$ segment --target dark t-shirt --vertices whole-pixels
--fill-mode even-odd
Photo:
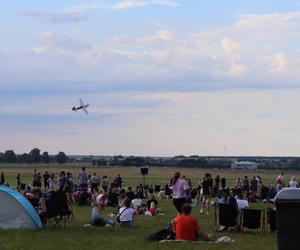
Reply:
[[[132,200],[135,196],[134,192],[130,191],[126,193],[127,198],[131,200]]]
[[[154,202],[156,207],[158,206],[158,201],[155,199],[149,199],[147,202],[148,211],[150,209],[151,203],[152,202]]]
[[[203,194],[205,195],[210,194],[210,190],[212,190],[213,184],[213,179],[205,179],[202,184],[203,186]]]
[[[215,187],[218,188],[219,188],[220,182],[220,178],[216,177],[215,180]]]

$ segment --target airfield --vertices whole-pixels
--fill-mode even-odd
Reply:
[[[176,213],[171,200],[163,200],[159,201],[160,208],[165,212],[165,216],[160,216],[148,217],[138,216],[136,222],[136,227],[133,229],[128,229],[116,227],[110,228],[87,228],[82,225],[87,224],[91,214],[91,207],[76,207],[75,211],[76,221],[68,221],[66,227],[62,228],[47,228],[40,231],[26,231],[18,230],[0,232],[0,249],[95,249],[199,249],[256,249],[276,249],[277,245],[276,234],[269,231],[267,227],[265,231],[246,229],[244,233],[227,232],[215,233],[214,216],[214,208],[212,208],[209,215],[203,214],[199,214],[198,208],[193,208],[193,215],[197,217],[200,225],[203,230],[211,236],[218,237],[225,235],[230,237],[236,242],[232,243],[220,243],[216,244],[202,243],[164,243],[150,242],[145,239],[148,235],[165,227],[166,223],[171,221],[176,215]],[[72,172],[75,178],[83,165],[87,167],[87,171],[91,174],[96,173],[100,176],[107,175],[110,181],[117,175],[120,174],[125,182],[125,188],[143,183],[143,179],[138,168],[134,167],[94,167],[88,164],[71,164],[59,165],[54,164],[46,165],[41,164],[33,165],[4,164],[0,165],[0,172],[5,172],[6,180],[12,188],[16,186],[16,174],[21,173],[21,182],[31,184],[31,175],[34,168],[42,174],[47,170],[51,173],[56,173],[56,178],[61,170]],[[255,170],[256,171],[240,170],[195,169],[187,168],[165,168],[149,167],[149,174],[146,178],[146,184],[151,185],[165,185],[177,170],[191,179],[194,187],[206,172],[211,172],[214,178],[217,173],[221,177],[225,177],[227,181],[227,186],[233,185],[237,177],[242,177],[246,175],[251,178],[256,175],[261,175],[264,185],[273,184],[278,173],[277,171]],[[250,204],[250,208],[265,208],[272,207],[272,205],[261,203]],[[104,217],[109,218],[110,212],[116,212],[116,208],[107,207],[104,213]],[[293,175],[297,176],[297,172],[285,172],[286,182]]]

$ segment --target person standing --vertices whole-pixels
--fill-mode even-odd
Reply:
[[[74,196],[74,180],[72,174],[73,173],[67,172],[66,180],[64,188],[64,190],[66,193],[68,205],[68,207],[71,212],[71,217],[74,221],[75,219],[75,214],[74,216],[75,211],[74,210],[75,201]]]
[[[242,182],[242,191],[244,192],[248,192],[249,188],[249,181],[248,176],[244,176],[244,178]]]
[[[223,177],[221,179],[221,185],[222,189],[225,189],[226,185],[226,179],[227,178]]]
[[[41,188],[42,185],[41,180],[42,176],[41,176],[40,172],[38,172],[37,177],[37,187],[40,188]]]
[[[298,188],[298,182],[296,180],[295,176],[292,176],[290,182],[290,187],[293,188]]]
[[[1,174],[0,181],[0,185],[4,185],[5,183],[5,177],[3,171]]]
[[[241,186],[241,181],[239,176],[236,180],[235,185],[236,188],[240,188]]]
[[[257,180],[257,185],[258,183],[257,188],[257,195],[260,199],[261,197],[261,192],[263,185],[261,177],[260,177],[258,174],[256,178]]]
[[[44,176],[43,174],[43,179],[45,191],[46,190],[50,189],[49,188],[49,184],[48,180],[50,177],[50,173],[49,175],[48,171],[45,171]]]
[[[122,187],[122,183],[123,181],[121,176],[120,175],[119,173],[116,179],[116,186],[121,189]]]
[[[17,180],[17,188],[19,191],[21,184],[21,180],[20,173],[18,173],[16,178]]]
[[[102,188],[103,188],[106,193],[109,185],[109,181],[106,175],[104,175],[102,179]]]
[[[254,176],[250,183],[250,189],[254,195],[255,197],[257,194],[257,190],[258,182],[255,176]]]
[[[60,175],[58,179],[59,188],[62,190],[66,189],[65,188],[65,186],[67,179],[65,173],[65,171],[61,171]]]
[[[284,186],[285,188],[284,178],[284,174],[282,171],[280,175],[278,175],[278,177],[276,179],[277,188],[277,192],[280,191]]]
[[[181,173],[180,172],[176,172],[172,178],[170,184],[171,185],[170,188],[173,192],[173,203],[178,213],[181,214],[182,212],[182,206],[186,201],[187,195],[186,197],[186,192],[189,188],[190,189],[186,180],[179,178],[181,177]]]
[[[92,177],[91,177],[89,181],[91,186],[91,192],[94,193],[94,191],[98,188],[100,184],[100,180],[98,176],[97,176],[95,172]]]
[[[220,178],[218,174],[217,177],[216,175],[214,182],[215,180],[214,189],[214,193],[217,197],[218,196],[220,184]]]
[[[52,173],[50,176],[49,180],[48,178],[49,187],[50,191],[57,191],[58,181],[56,179],[54,174]]]
[[[84,167],[82,167],[82,169],[79,174],[78,179],[79,177],[79,181],[80,189],[82,190],[88,186],[88,182],[89,178],[88,177],[88,173],[86,172],[86,168]]]
[[[39,180],[38,174],[36,169],[35,168],[32,174],[32,183],[33,187],[38,187],[38,178]]]
[[[206,210],[207,208],[206,214],[210,213],[209,212],[212,195],[213,185],[213,181],[212,177],[210,173],[206,173],[202,183],[203,193],[203,202],[201,203],[200,212],[201,213],[203,213],[203,210],[206,204]]]

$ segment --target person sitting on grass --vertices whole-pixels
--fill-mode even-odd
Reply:
[[[126,198],[124,202],[124,207],[121,207],[119,210],[119,214],[120,226],[123,227],[133,227],[134,223],[134,219],[137,214],[136,210],[131,207],[131,203],[130,199]]]
[[[192,208],[190,204],[186,203],[182,205],[182,214],[176,217],[172,222],[173,230],[175,231],[176,235],[176,240],[195,241],[199,240],[206,241],[212,241],[200,228],[200,227],[196,218],[190,215],[191,213]]]
[[[157,196],[159,200],[164,199],[166,199],[167,198],[166,193],[164,188],[163,188],[158,192]]]
[[[40,192],[38,205],[39,205],[38,209],[37,211],[42,223],[45,225],[47,222],[46,220],[47,216],[47,212],[46,199],[45,194],[44,194]]]
[[[147,202],[147,208],[149,211],[152,202],[154,202],[155,206],[155,209],[159,208],[158,207],[158,202],[156,198],[155,198],[153,194],[151,194],[150,197]]]
[[[137,195],[131,202],[133,207],[136,211],[140,210],[138,209],[142,207],[142,201]]]
[[[100,227],[107,226],[105,227],[113,226],[114,224],[112,220],[108,220],[104,219],[101,215],[101,211],[103,211],[101,207],[95,203],[94,202],[94,206],[92,210],[92,214],[90,219],[89,224],[86,224],[85,227],[89,226],[93,226]]]

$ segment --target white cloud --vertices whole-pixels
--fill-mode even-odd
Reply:
[[[283,52],[279,52],[274,55],[270,56],[269,61],[270,65],[270,69],[269,72],[272,73],[286,73],[289,69],[289,63],[288,56]]]
[[[239,29],[244,29],[248,30],[253,29],[262,29],[267,28],[265,27],[271,28],[276,30],[285,28],[287,23],[291,25],[296,24],[295,22],[299,21],[300,17],[300,12],[292,12],[288,13],[281,13],[259,14],[254,14],[242,15],[238,17],[238,21],[235,23],[235,27]],[[269,32],[269,29],[264,31]]]
[[[234,56],[241,48],[241,44],[240,43],[235,41],[231,39],[226,37],[227,38],[223,38],[221,42],[222,46],[222,47],[226,53],[230,55],[230,56]]]
[[[176,7],[180,5],[174,1],[170,0],[124,0],[118,2],[109,4],[107,3],[85,3],[71,6],[71,7],[67,9],[67,11],[74,12],[79,12],[91,9],[100,9],[104,8],[113,9],[124,9],[139,8],[151,6],[163,6]]]
[[[233,64],[230,69],[227,73],[229,76],[243,76],[248,72],[248,68],[244,65],[240,64]]]
[[[300,50],[295,44],[300,44],[300,34],[294,24],[299,21],[297,13],[277,14],[262,15],[248,15],[239,17],[233,25],[211,29],[201,30],[194,30],[190,32],[179,32],[175,30],[162,29],[147,35],[139,36],[124,35],[107,37],[96,42],[88,39],[84,32],[71,32],[65,33],[47,29],[34,37],[38,44],[28,51],[18,55],[18,62],[12,59],[17,56],[3,55],[0,60],[0,72],[5,82],[33,81],[37,76],[37,68],[40,72],[39,81],[78,82],[96,82],[101,86],[108,82],[122,83],[141,88],[151,88],[151,84],[156,88],[177,89],[183,86],[187,89],[205,90],[210,89],[245,88],[268,88],[299,87],[300,73]],[[276,18],[281,20],[280,29],[276,30],[273,26]],[[259,28],[263,25],[264,29]]]
[[[36,47],[32,49],[32,51],[38,54],[41,53],[47,52],[48,48],[47,46],[38,46],[40,47]]]
[[[39,18],[48,21],[52,23],[58,23],[56,24],[63,23],[70,23],[83,21],[87,19],[88,18],[85,14],[78,12],[67,12],[67,11],[60,13],[56,13],[37,11],[29,11],[25,12],[21,12],[17,14],[20,16],[28,17]]]

